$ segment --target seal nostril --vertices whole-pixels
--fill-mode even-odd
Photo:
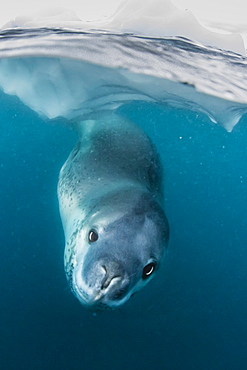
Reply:
[[[111,292],[116,291],[122,287],[122,283],[124,279],[125,273],[123,266],[122,267],[120,263],[113,261],[103,261],[105,260],[98,262],[97,270],[99,271],[98,280],[98,288],[100,288],[101,292],[102,293],[107,294]]]
[[[102,265],[102,269],[104,270],[105,274],[103,278],[101,286],[101,290],[102,290],[104,289],[107,282],[108,274],[107,275],[107,270],[105,265]]]
[[[112,276],[106,275],[102,283],[101,288],[102,290],[108,288],[108,287],[111,283],[112,281],[116,279],[121,278],[121,276],[119,275]]]
[[[107,269],[105,265],[103,265],[101,266],[105,273],[105,274],[102,279],[101,286],[101,290],[107,289],[110,284],[114,281],[113,280],[121,278],[121,276],[119,273],[118,275],[116,271],[111,271],[111,269]]]

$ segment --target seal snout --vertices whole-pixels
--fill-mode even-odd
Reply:
[[[119,262],[111,261],[104,261],[100,260],[91,266],[91,268],[87,269],[82,273],[82,277],[88,287],[87,292],[87,297],[88,304],[92,305],[96,305],[101,303],[112,305],[108,302],[115,302],[124,298],[128,291],[129,291],[130,281],[126,272]],[[117,303],[113,303],[113,307],[114,305]]]
[[[112,282],[116,283],[116,280],[120,280],[121,279],[121,275],[116,271],[109,269],[104,265],[102,265],[102,269],[105,271],[105,275],[102,282],[101,287],[102,290],[106,289]]]
[[[128,289],[129,281],[124,270],[119,263],[115,262],[110,262],[106,263],[101,263],[100,265],[101,271],[104,271],[104,275],[101,281],[101,291],[105,293],[104,295],[108,295],[108,299],[114,300],[121,299],[124,295]]]

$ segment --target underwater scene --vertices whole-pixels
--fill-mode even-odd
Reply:
[[[148,368],[173,370],[240,370],[245,369],[247,358],[247,252],[246,248],[247,232],[247,120],[246,57],[238,37],[228,40],[220,37],[216,44],[212,35],[202,33],[199,41],[193,40],[192,33],[167,36],[139,33],[119,26],[131,3],[127,1],[107,27],[99,26],[95,29],[44,25],[12,25],[0,32],[0,158],[1,307],[0,369],[24,369],[115,370]],[[189,29],[188,20],[184,18],[185,29]],[[165,1],[168,11],[171,3]]]

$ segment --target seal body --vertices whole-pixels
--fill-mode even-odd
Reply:
[[[132,294],[144,286],[155,274],[159,267],[167,245],[169,233],[168,223],[163,208],[162,177],[162,170],[155,147],[139,127],[112,114],[99,120],[90,120],[79,123],[80,137],[78,142],[60,171],[58,187],[59,206],[65,234],[66,244],[64,257],[66,274],[73,292],[82,304],[93,309],[115,308],[127,301]]]

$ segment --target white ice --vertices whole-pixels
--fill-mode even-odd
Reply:
[[[234,51],[238,53],[245,54],[245,48],[243,37],[234,31],[242,31],[240,25],[236,19],[234,24],[229,25],[233,32],[229,32],[225,33],[219,32],[220,24],[215,22],[210,23],[210,19],[214,20],[214,8],[218,9],[217,4],[220,0],[214,0],[214,7],[211,6],[211,12],[212,16],[208,16],[210,9],[206,13],[207,22],[204,19],[204,23],[219,28],[214,32],[200,23],[192,12],[188,8],[182,9],[182,4],[186,5],[186,1],[175,0],[180,6],[180,8],[176,7],[171,0],[126,0],[121,2],[114,14],[97,21],[85,22],[85,16],[83,17],[83,1],[80,9],[76,7],[81,15],[81,19],[74,11],[60,8],[41,10],[30,13],[26,9],[26,14],[16,17],[12,20],[6,23],[3,27],[58,27],[79,28],[84,30],[93,29],[102,29],[117,32],[129,32],[140,35],[159,37],[166,36],[183,36],[207,45]],[[95,9],[100,6],[99,0],[98,3],[94,2]],[[85,8],[90,7],[89,1],[84,4]],[[223,30],[226,30],[226,24],[224,24]],[[230,9],[227,13],[229,18]],[[224,8],[228,7],[224,4]],[[247,33],[247,25],[245,30]],[[225,9],[222,9],[223,14]],[[198,7],[196,11],[198,14]]]

